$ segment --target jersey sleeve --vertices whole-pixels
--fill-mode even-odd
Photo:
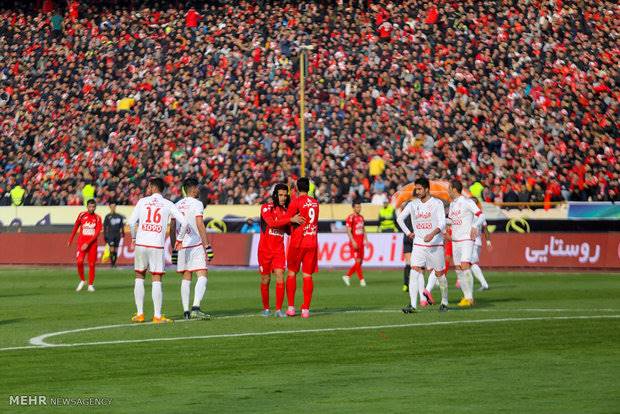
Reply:
[[[350,215],[346,218],[345,223],[346,227],[350,229],[352,229],[352,216]]]
[[[435,217],[437,224],[437,226],[441,232],[444,232],[446,227],[446,222],[444,206],[442,202],[438,199],[437,198],[436,204],[434,210]]]
[[[405,222],[405,218],[406,219],[411,215],[412,203],[408,203],[399,214],[397,217],[397,221],[400,227],[408,237],[411,233],[408,228]]]
[[[273,209],[266,206],[261,207],[261,217],[269,227],[281,227],[286,225],[290,223],[290,216],[288,213],[284,216],[280,217],[276,217]]]
[[[131,234],[133,239],[135,239],[136,235],[136,226],[139,220],[141,207],[143,205],[140,199],[134,208],[130,217],[128,223],[130,227]]]

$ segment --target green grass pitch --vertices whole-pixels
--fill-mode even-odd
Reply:
[[[94,293],[73,291],[78,281],[73,269],[3,268],[0,277],[0,412],[211,413],[318,413],[618,413],[620,405],[620,274],[587,274],[486,272],[492,290],[477,293],[476,308],[438,313],[437,305],[406,316],[399,310],[408,300],[401,290],[401,271],[366,271],[368,288],[361,288],[355,279],[349,288],[342,285],[341,272],[323,271],[316,277],[311,319],[260,318],[259,276],[253,271],[212,271],[203,307],[215,317],[210,321],[193,321],[162,325],[130,325],[129,319],[134,311],[132,271],[99,269]],[[75,398],[97,397],[110,399],[106,406],[13,406],[9,397],[18,395]],[[164,281],[164,313],[176,319],[181,316],[180,278],[170,271]],[[31,347],[30,339],[61,332],[42,339],[44,344],[65,346]],[[148,281],[145,302],[147,319],[153,315]],[[460,299],[450,274],[451,305]],[[301,285],[298,281],[297,301],[301,299]]]

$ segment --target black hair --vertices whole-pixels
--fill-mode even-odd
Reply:
[[[426,189],[428,189],[430,188],[430,184],[428,179],[424,177],[420,177],[415,180],[415,185],[419,185]]]
[[[90,199],[87,201],[87,205],[91,205],[90,204],[96,205],[96,201],[94,199]]]
[[[185,179],[182,185],[182,186],[186,193],[187,192],[189,188],[199,187],[198,186],[199,184],[197,179],[193,177],[189,177]]]
[[[163,192],[164,188],[165,188],[165,184],[163,179],[159,177],[153,177],[149,179],[149,185],[151,185],[157,188],[159,192]]]
[[[361,205],[360,199],[356,198],[352,201],[352,207],[355,207],[357,205]]]
[[[275,207],[276,206],[280,206],[278,195],[279,190],[285,190],[287,193],[287,198],[285,202],[285,205],[280,207],[288,208],[288,205],[290,201],[290,197],[288,194],[288,187],[286,184],[282,183],[277,183],[274,187],[272,194],[272,201]]]
[[[297,180],[296,186],[298,191],[308,193],[310,188],[310,182],[308,178],[306,177],[302,177]]]
[[[451,187],[455,189],[458,193],[461,193],[463,189],[463,185],[460,181],[456,180],[451,180],[450,183]]]

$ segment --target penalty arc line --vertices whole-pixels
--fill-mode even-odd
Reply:
[[[169,337],[165,338],[152,338],[129,340],[122,340],[76,343],[62,344],[49,344],[39,339],[40,345],[36,345],[20,347],[0,348],[1,351],[28,349],[71,348],[85,346],[110,345],[122,344],[156,342],[203,339],[210,339],[227,338],[269,336],[289,334],[322,333],[336,332],[402,328],[470,324],[498,323],[509,322],[536,321],[571,320],[604,319],[616,319],[620,318],[620,314],[615,315],[566,316],[550,317],[503,318],[489,319],[467,320],[451,321],[423,322],[404,324],[375,325],[352,327],[343,327],[274,331],[234,333],[197,336]],[[75,330],[70,332],[80,332],[94,329],[92,328],[86,328],[81,330]]]

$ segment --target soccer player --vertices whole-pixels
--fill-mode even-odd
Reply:
[[[466,197],[461,194],[463,187],[461,182],[457,180],[450,181],[449,193],[452,200],[449,210],[448,218],[452,233],[451,237],[453,245],[453,257],[457,275],[464,296],[457,306],[464,308],[470,307],[474,304],[473,293],[473,277],[471,271],[472,253],[475,239],[477,236],[477,227],[481,221],[481,211],[478,207],[470,198]]]
[[[406,228],[401,228],[401,231],[406,235],[403,237],[403,251],[404,261],[405,265],[403,271],[403,282],[402,291],[406,293],[409,291],[409,282],[411,267],[411,254],[413,246],[413,240],[406,236],[409,233],[413,231],[413,229],[411,226],[411,221],[405,221]],[[404,207],[407,208],[407,206]]]
[[[474,243],[474,247],[473,249],[471,270],[474,276],[481,284],[479,291],[483,291],[489,289],[489,286],[485,278],[479,265],[480,254],[482,245],[482,232],[484,232],[486,240],[486,245],[490,250],[492,247],[489,231],[484,213],[482,213],[479,220],[477,229],[478,233]],[[477,198],[472,198],[472,199],[481,210],[481,204]]]
[[[318,227],[319,205],[317,201],[308,195],[310,183],[308,178],[303,177],[298,179],[296,184],[298,196],[292,200],[288,208],[288,215],[292,217],[298,214],[304,219],[304,224],[292,228],[287,260],[288,264],[288,275],[286,285],[288,303],[287,316],[295,316],[295,308],[294,304],[296,287],[296,276],[301,267],[303,278],[303,295],[304,299],[301,309],[301,318],[309,318],[309,312],[313,291],[313,283],[312,274],[318,272]]]
[[[366,287],[366,282],[363,275],[362,266],[364,255],[364,243],[368,244],[368,241],[364,226],[364,219],[361,214],[361,203],[357,201],[352,202],[353,213],[346,218],[346,224],[349,241],[354,260],[354,264],[342,278],[346,286],[350,286],[351,275],[356,271],[359,281],[361,287]]]
[[[198,180],[191,177],[184,180],[183,187],[186,197],[176,203],[176,207],[184,216],[188,224],[186,233],[181,233],[181,223],[174,218],[171,219],[170,236],[172,244],[177,238],[182,238],[182,248],[178,251],[177,264],[177,272],[182,275],[181,288],[181,298],[184,314],[184,319],[210,319],[210,315],[201,310],[201,303],[207,288],[208,276],[207,258],[210,262],[214,256],[212,248],[208,240],[203,218],[204,204],[197,198],[200,191]],[[194,300],[190,311],[190,292],[193,272],[197,275],[197,279],[194,290]]]
[[[421,177],[416,180],[414,190],[417,198],[409,203],[398,216],[397,220],[401,229],[406,229],[405,219],[410,216],[413,232],[406,230],[406,236],[413,240],[413,246],[411,256],[411,268],[409,286],[410,303],[401,310],[407,314],[415,312],[419,294],[422,307],[427,304],[423,297],[424,285],[423,267],[436,273],[441,290],[442,300],[439,310],[444,311],[448,309],[448,289],[447,280],[444,274],[445,259],[444,252],[443,234],[446,224],[443,202],[430,195],[430,185],[428,179]]]
[[[284,300],[285,288],[284,277],[285,263],[284,234],[290,232],[290,223],[298,225],[304,224],[304,219],[298,214],[291,218],[286,212],[290,202],[287,185],[283,183],[277,183],[274,188],[271,202],[261,205],[260,223],[261,229],[258,250],[258,259],[261,278],[260,288],[263,308],[262,315],[266,317],[270,316],[269,288],[271,280],[271,274],[274,273],[276,277],[276,317],[287,317],[282,311],[282,305]]]
[[[161,279],[164,274],[164,249],[167,226],[171,215],[181,226],[177,234],[184,235],[187,230],[187,221],[183,215],[172,202],[164,198],[161,194],[164,188],[164,180],[157,177],[149,180],[147,191],[148,196],[140,199],[135,207],[129,220],[132,238],[132,246],[135,246],[135,256],[134,260],[135,278],[134,295],[137,312],[132,318],[132,322],[145,322],[143,306],[145,292],[144,281],[146,271],[149,270],[152,276],[152,297],[154,309],[153,323],[160,323],[173,322],[161,314],[163,297]],[[174,248],[178,251],[182,246],[183,239],[177,238]]]
[[[81,291],[85,284],[84,269],[84,257],[88,255],[89,274],[88,287],[88,292],[94,292],[95,266],[97,255],[97,239],[102,229],[102,222],[100,217],[95,213],[96,207],[96,203],[94,199],[87,200],[87,211],[79,214],[76,220],[67,245],[70,246],[79,228],[79,234],[77,242],[77,268],[80,281],[75,291]]]
[[[105,241],[108,245],[110,250],[111,267],[116,267],[117,255],[117,250],[120,244],[120,242],[124,234],[124,224],[125,216],[116,213],[116,205],[114,202],[109,205],[110,213],[105,216],[103,224]]]

